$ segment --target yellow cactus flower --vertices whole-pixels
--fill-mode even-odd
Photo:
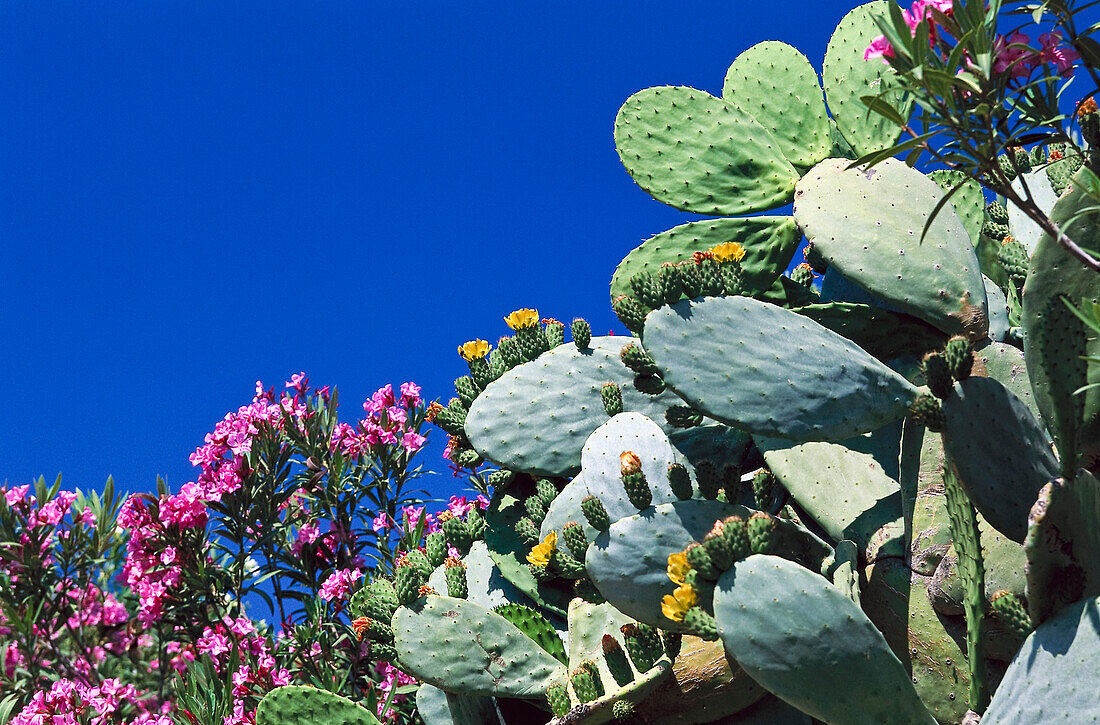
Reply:
[[[527,557],[527,561],[531,564],[537,566],[547,566],[554,551],[555,551],[557,542],[557,531],[551,531],[543,540],[542,542],[534,546]]]
[[[687,611],[693,607],[698,601],[695,591],[688,585],[684,584],[676,588],[673,594],[665,596],[662,601],[662,612],[666,618],[676,622],[682,622]]]
[[[458,348],[458,352],[461,357],[468,362],[478,359],[484,358],[489,353],[490,345],[486,340],[476,339],[465,343]]]
[[[532,328],[539,324],[539,315],[536,309],[522,308],[511,313],[503,318],[507,325],[513,330],[518,330]]]
[[[684,585],[687,574],[693,569],[688,562],[686,556],[682,551],[668,555],[667,573],[670,580],[678,585]]]
[[[740,261],[745,255],[745,250],[741,244],[734,242],[727,242],[715,246],[709,250],[712,254],[714,259],[721,263],[732,261]]]

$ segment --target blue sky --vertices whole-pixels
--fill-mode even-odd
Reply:
[[[455,345],[476,336],[494,340],[507,331],[500,317],[521,306],[567,321],[584,315],[598,333],[622,329],[610,311],[606,287],[617,262],[643,239],[690,218],[647,197],[622,169],[611,140],[615,112],[630,94],[647,86],[682,83],[719,94],[726,67],[739,52],[762,40],[783,40],[801,49],[819,69],[829,33],[854,2],[532,3],[69,2],[29,0],[0,4],[0,240],[0,334],[4,343],[7,413],[0,421],[0,479],[16,484],[62,472],[69,487],[96,488],[111,474],[123,490],[151,490],[159,473],[175,488],[193,477],[187,457],[224,413],[248,402],[256,379],[278,386],[302,369],[317,384],[337,385],[348,418],[380,384],[416,380],[431,398],[452,396],[451,381],[465,369]],[[455,485],[448,476],[432,484],[444,496]],[[424,460],[443,471],[438,444]]]

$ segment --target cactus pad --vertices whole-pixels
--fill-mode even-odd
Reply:
[[[318,722],[334,725],[376,725],[380,722],[373,713],[344,697],[312,687],[302,686],[282,686],[268,692],[261,701],[256,711],[256,721],[258,725],[312,725]]]

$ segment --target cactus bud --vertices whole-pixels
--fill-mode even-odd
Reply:
[[[688,261],[677,264],[679,275],[682,283],[684,295],[689,298],[697,298],[702,296],[703,286],[702,276],[698,267],[694,261]]]
[[[624,295],[622,295],[613,302],[613,309],[616,315],[627,329],[636,334],[642,331],[647,310],[643,309],[634,298]]]
[[[1100,115],[1096,101],[1091,96],[1080,102],[1075,113],[1082,135],[1091,150],[1100,149]]]
[[[992,614],[1011,631],[1020,637],[1026,637],[1032,630],[1031,620],[1024,602],[1016,595],[1006,590],[999,590],[990,597],[990,606]]]
[[[483,389],[493,379],[491,374],[489,361],[484,357],[469,359],[468,364],[471,377],[478,387]]]
[[[1029,269],[1029,258],[1027,250],[1024,245],[1010,236],[1005,236],[997,252],[997,260],[1003,267],[1013,283],[1018,287],[1023,285]]]
[[[468,596],[468,589],[466,569],[465,564],[459,559],[453,557],[449,557],[445,560],[444,567],[444,574],[449,597],[464,599]]]
[[[925,426],[930,432],[943,432],[946,427],[946,419],[938,400],[930,395],[922,394],[916,398],[909,408],[910,416]]]
[[[986,213],[990,220],[997,224],[1007,225],[1009,222],[1009,214],[1005,205],[995,200],[986,206]]]
[[[527,544],[532,546],[539,541],[539,529],[529,517],[521,517],[516,525],[516,530],[522,540]]]
[[[454,383],[456,392],[461,402],[468,408],[476,398],[480,389],[474,381],[472,377],[467,375],[457,378]]]
[[[588,544],[583,528],[577,521],[570,521],[563,526],[562,531],[562,535],[570,552],[578,559],[583,561],[586,555]]]
[[[947,369],[954,379],[961,381],[970,377],[974,362],[973,347],[968,340],[960,336],[955,336],[947,341],[943,354]]]
[[[676,303],[681,297],[683,293],[683,282],[680,267],[672,263],[663,263],[658,273],[658,285],[664,304],[670,305]]]
[[[536,491],[535,495],[539,498],[547,508],[559,494],[558,490],[552,481],[543,477],[536,482]]]
[[[497,488],[505,486],[513,480],[515,475],[512,471],[505,469],[490,472],[486,477],[486,483],[493,488]]]
[[[597,698],[596,684],[589,669],[585,667],[581,666],[572,671],[570,679],[574,692],[581,704],[593,701]]]
[[[548,507],[544,500],[537,494],[531,496],[524,500],[524,504],[529,516],[534,523],[541,526],[547,512]]]
[[[696,478],[699,489],[704,498],[710,500],[716,500],[721,486],[721,480],[714,463],[708,460],[705,460],[696,465]]]
[[[796,267],[791,273],[791,279],[796,283],[808,289],[812,287],[814,279],[813,268],[807,263],[803,262]]]
[[[723,572],[729,569],[734,561],[734,552],[727,537],[723,533],[724,525],[722,521],[717,521],[712,529],[704,538],[703,545],[713,565],[718,572]]]
[[[633,719],[635,715],[635,705],[631,701],[623,699],[615,701],[612,706],[612,717],[614,722],[620,724],[624,724]]]
[[[545,326],[544,333],[548,349],[553,349],[558,346],[564,344],[564,332],[565,328],[563,323],[553,318],[547,318],[543,320]]]
[[[425,552],[429,562],[433,568],[442,565],[447,557],[447,547],[445,534],[441,531],[437,531],[427,534],[425,540]]]
[[[397,660],[397,654],[394,645],[390,643],[377,641],[372,641],[370,648],[370,656],[373,661],[379,661],[392,662]]]
[[[621,458],[621,469],[623,473],[621,479],[629,501],[639,510],[647,508],[652,504],[652,491],[641,469],[641,463],[637,456],[631,452],[625,452]]]
[[[719,264],[719,271],[721,287],[722,292],[727,295],[740,295],[744,290],[744,281],[740,261],[729,261]]]
[[[609,516],[605,508],[600,500],[594,496],[590,495],[584,498],[581,504],[582,512],[590,525],[598,531],[602,532],[608,530],[610,523]]]
[[[537,323],[532,327],[521,328],[516,330],[515,341],[521,357],[526,361],[531,361],[535,359],[542,353],[549,349],[545,333],[541,326]]]
[[[448,543],[462,554],[467,553],[472,543],[473,539],[472,535],[464,521],[457,518],[451,518],[442,522],[442,528],[446,536]]]
[[[673,405],[665,411],[665,417],[668,424],[673,427],[678,428],[689,428],[702,425],[703,419],[703,415],[691,407],[682,405]]]
[[[606,414],[611,417],[623,412],[623,403],[621,390],[617,384],[610,382],[603,385],[601,389],[601,398]]]
[[[586,577],[587,573],[583,563],[569,553],[560,549],[555,549],[551,555],[552,570],[556,570],[563,578],[574,580]]]
[[[739,465],[728,463],[722,467],[722,484],[727,502],[735,504],[741,499],[741,469]]]
[[[604,659],[613,678],[620,687],[624,686],[633,681],[634,676],[624,651],[618,641],[611,634],[604,634],[601,643]]]
[[[722,534],[733,562],[740,561],[752,553],[752,547],[746,523],[738,516],[734,515],[723,520]]]
[[[767,510],[773,501],[776,481],[774,476],[770,471],[761,471],[754,475],[752,483],[754,499],[757,509],[762,510]]]
[[[620,455],[620,472],[622,476],[636,473],[641,471],[641,460],[633,451],[623,451]]]
[[[706,641],[714,641],[718,639],[718,628],[715,618],[700,607],[696,606],[691,608],[685,615],[684,620],[684,627],[700,638]]]
[[[435,424],[446,432],[454,436],[460,436],[464,435],[464,428],[467,412],[467,408],[463,405],[459,399],[455,398],[449,402],[447,406],[437,412],[433,421]]]
[[[666,631],[662,631],[661,634],[662,645],[666,653],[671,660],[675,660],[680,652],[682,645],[682,635],[680,632]]]
[[[946,399],[953,394],[953,383],[946,359],[942,353],[930,352],[925,355],[921,364],[928,387],[937,398]]]
[[[472,470],[484,463],[484,459],[475,449],[468,447],[462,447],[452,450],[450,455],[453,463],[458,467]]]
[[[633,342],[624,346],[620,351],[620,358],[624,364],[634,372],[641,375],[657,374],[657,367],[651,356]]]
[[[413,566],[419,570],[424,581],[430,576],[434,567],[432,566],[424,552],[418,549],[413,549],[403,554],[407,564]]]
[[[828,268],[828,262],[817,248],[815,244],[811,241],[806,246],[803,251],[805,261],[810,267],[813,272],[817,274],[824,274]]]
[[[668,480],[672,491],[678,500],[686,500],[690,499],[693,493],[690,477],[686,467],[681,464],[676,463],[669,466],[668,471]]]
[[[486,523],[484,517],[476,506],[472,506],[466,516],[466,524],[472,538],[476,540],[483,538],[484,532],[486,527]]]
[[[497,348],[503,361],[509,369],[515,367],[523,362],[523,359],[515,339],[511,337],[506,336],[499,339],[497,344]]]
[[[633,380],[634,387],[640,392],[647,395],[655,396],[661,394],[666,388],[664,381],[657,375],[636,375]]]
[[[711,558],[707,548],[698,543],[691,543],[684,551],[687,561],[700,577],[708,581],[716,581],[722,572],[716,567]]]
[[[373,580],[362,589],[363,594],[358,594],[352,598],[353,614],[363,615],[373,620],[389,622],[399,605],[397,594],[393,585],[388,579],[378,578]],[[361,604],[361,609],[355,610]]]
[[[699,270],[702,284],[701,292],[703,296],[716,296],[724,293],[724,287],[719,270],[718,263],[711,257],[703,256],[696,252],[697,259],[696,263]]]
[[[546,698],[552,712],[555,717],[560,718],[567,714],[570,709],[570,702],[566,686],[560,682],[555,682],[550,685],[546,693]]]
[[[419,589],[425,580],[417,567],[410,565],[399,559],[399,563],[395,566],[394,575],[394,583],[398,602],[403,605],[409,605],[419,597]]]
[[[537,582],[545,582],[554,578],[553,574],[550,570],[548,566],[535,564],[530,564],[528,568]]]
[[[581,318],[574,318],[571,329],[573,341],[579,350],[584,350],[590,348],[591,338],[591,329],[589,323]]]
[[[747,523],[747,528],[752,554],[768,554],[773,553],[774,545],[774,534],[776,527],[776,523],[773,517],[763,512],[754,512]]]
[[[633,623],[621,626],[621,631],[624,636],[625,648],[636,670],[641,673],[648,672],[662,653],[659,635],[656,629],[641,623]]]
[[[664,304],[664,299],[657,281],[653,274],[643,271],[632,276],[629,282],[635,296],[642,305],[651,309],[656,309],[660,307]]]

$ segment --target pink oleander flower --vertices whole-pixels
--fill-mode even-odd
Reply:
[[[15,507],[16,505],[25,501],[26,495],[30,487],[27,483],[5,491],[5,501],[9,507]],[[34,505],[32,496],[32,501],[30,505]]]
[[[995,39],[993,51],[994,55],[993,72],[999,75],[1008,73],[1010,78],[1015,79],[1027,78],[1035,67],[1036,51],[1027,46],[1031,39],[1026,34],[1015,32],[1008,36],[999,36]]]
[[[411,455],[422,448],[427,439],[414,431],[408,431],[402,436],[401,443],[407,454]]]
[[[323,583],[319,592],[319,596],[326,601],[339,600],[345,599],[351,585],[361,577],[362,573],[357,567],[356,569],[340,569],[333,572]]]
[[[939,28],[930,12],[935,9],[948,16],[954,12],[951,0],[915,0],[907,10],[902,10],[902,16],[911,33],[911,37],[915,37],[918,25],[923,21],[928,21],[929,37],[929,45],[934,45],[938,38]],[[863,57],[865,61],[880,58],[885,63],[889,63],[888,59],[896,55],[893,48],[883,34],[875,37],[865,51]]]
[[[378,532],[392,528],[396,525],[388,515],[386,512],[382,512],[372,519],[372,529],[376,532]]]
[[[452,495],[447,506],[447,510],[453,515],[457,517],[462,517],[466,515],[473,506],[473,504],[467,501],[465,496],[458,496]]]
[[[409,408],[418,405],[422,402],[421,395],[421,387],[412,382],[405,382],[400,387],[400,391],[401,395],[400,404],[405,407]]]
[[[1060,30],[1041,34],[1038,39],[1041,47],[1038,56],[1038,63],[1053,63],[1063,78],[1072,77],[1074,63],[1080,59],[1079,54],[1070,46],[1066,44]]]

